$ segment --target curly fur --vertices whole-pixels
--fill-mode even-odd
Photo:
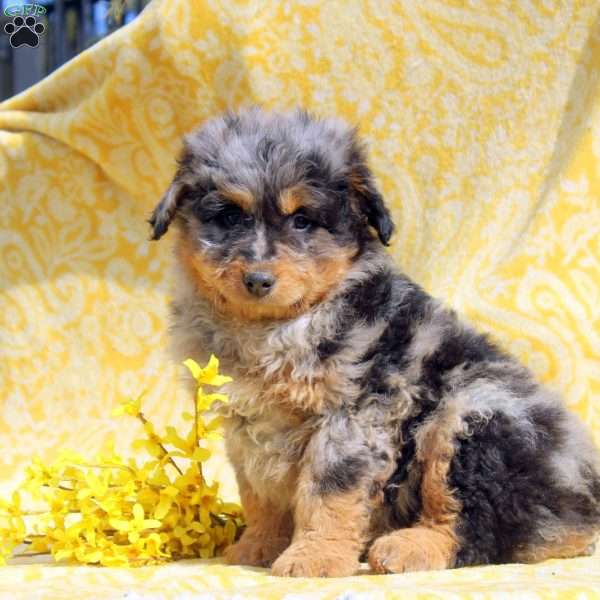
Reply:
[[[281,115],[254,110],[214,119],[187,137],[175,180],[150,219],[157,240],[174,220],[178,230],[171,335],[174,358],[204,360],[214,352],[235,381],[227,386],[231,404],[225,407],[227,452],[235,468],[248,518],[248,530],[228,554],[229,561],[273,566],[274,574],[330,576],[352,574],[364,552],[376,572],[396,572],[579,555],[588,552],[600,527],[600,471],[598,455],[582,425],[555,395],[538,384],[529,371],[399,272],[383,249],[393,231],[392,222],[374,183],[355,131],[336,119],[317,120],[303,112]],[[275,288],[264,297],[254,298],[242,283],[243,275],[256,269],[276,276]]]

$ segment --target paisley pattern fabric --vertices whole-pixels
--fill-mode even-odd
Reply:
[[[177,425],[188,399],[178,382],[180,367],[169,364],[165,350],[170,254],[168,243],[150,244],[145,220],[173,176],[181,135],[214,114],[251,103],[281,110],[302,105],[320,114],[342,116],[355,123],[369,143],[372,166],[398,226],[391,252],[407,274],[468,317],[531,367],[541,380],[560,392],[600,438],[600,14],[597,0],[444,1],[316,0],[155,0],[136,21],[88,50],[37,85],[0,106],[0,490],[9,491],[34,453],[50,458],[61,446],[92,454],[113,434],[121,451],[139,433],[108,415],[119,400],[147,388],[145,411],[158,423]],[[229,568],[212,562],[184,563],[132,571],[42,566],[12,566],[0,571],[0,596],[64,598],[107,590],[101,597],[156,598],[409,598],[438,594],[494,597],[503,592],[527,596],[600,597],[600,555],[591,558],[402,576],[364,576],[336,581],[276,580],[260,569]],[[236,496],[232,474],[221,454],[213,460],[213,475],[223,482],[225,496]]]

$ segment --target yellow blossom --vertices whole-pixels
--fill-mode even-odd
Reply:
[[[163,519],[168,513],[170,509],[174,502],[174,499],[178,496],[180,492],[176,487],[169,485],[160,491],[160,499],[154,511],[154,517],[159,520]]]
[[[123,532],[127,532],[129,541],[133,543],[137,542],[140,536],[140,532],[147,530],[145,529],[157,528],[161,526],[161,522],[156,519],[145,519],[144,510],[140,503],[135,503],[132,510],[133,515],[133,519],[124,520],[122,519],[112,519],[108,522],[118,531]]]
[[[199,388],[197,394],[197,411],[200,413],[204,412],[210,409],[215,402],[220,402],[225,403],[229,400],[226,395],[218,393],[204,394],[201,388]]]
[[[211,354],[209,362],[205,368],[201,368],[193,359],[188,359],[183,363],[190,371],[198,385],[205,385],[220,386],[232,381],[231,377],[218,374],[219,362],[215,356]]]
[[[53,463],[47,465],[37,456],[27,468],[25,480],[9,501],[0,501],[0,564],[4,563],[18,545],[25,543],[26,552],[51,552],[55,559],[110,566],[136,566],[189,557],[210,557],[220,553],[239,536],[243,525],[241,509],[237,504],[225,503],[218,496],[218,483],[207,484],[202,473],[202,463],[210,458],[210,451],[201,445],[202,440],[219,438],[220,416],[205,423],[201,415],[216,402],[227,402],[227,396],[218,393],[204,394],[200,385],[220,386],[232,380],[218,373],[218,360],[213,356],[203,369],[192,361],[185,361],[198,383],[193,412],[184,414],[184,419],[193,423],[187,435],[178,433],[173,427],[167,427],[164,435],[160,435],[142,412],[142,394],[121,404],[112,414],[132,416],[141,424],[145,437],[133,443],[133,447],[150,455],[146,460],[124,459],[116,454],[112,440],[93,461],[73,452],[63,450]],[[33,512],[22,507],[24,495],[28,495],[37,507]]]
[[[140,413],[141,409],[141,401],[146,392],[144,390],[137,398],[133,399],[128,399],[112,411],[111,415],[116,416],[125,415],[136,416]]]
[[[203,438],[208,440],[212,440],[221,439],[222,435],[220,431],[222,424],[222,416],[217,416],[207,423],[205,423],[200,417],[197,428],[199,438]]]

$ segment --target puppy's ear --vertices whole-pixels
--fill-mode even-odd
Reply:
[[[181,202],[183,189],[184,187],[176,175],[174,180],[154,210],[148,221],[152,229],[151,240],[159,240],[167,231],[170,224],[175,216]]]
[[[359,209],[366,217],[369,224],[377,231],[379,239],[387,247],[394,231],[394,225],[389,212],[385,204],[382,196],[379,192],[373,180],[373,177],[360,151],[351,169],[349,178],[350,186],[354,191],[358,199]]]

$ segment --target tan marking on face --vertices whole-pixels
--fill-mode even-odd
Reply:
[[[251,213],[255,206],[255,200],[250,191],[243,187],[232,185],[227,185],[219,189],[220,194],[227,200],[237,205],[243,210]]]
[[[286,189],[279,195],[279,203],[280,209],[283,214],[290,215],[294,213],[304,206],[315,205],[315,200],[305,186],[301,185],[297,185]]]
[[[194,283],[199,292],[216,306],[218,306],[220,294],[214,282],[214,273],[215,267],[207,260],[203,259],[200,251],[194,248],[185,235],[180,235],[175,245],[175,254],[180,263],[188,276]]]
[[[331,252],[325,252],[315,258],[295,253],[283,245],[277,245],[277,257],[273,260],[250,263],[242,259],[236,259],[224,265],[213,262],[183,234],[176,243],[176,254],[201,294],[213,303],[216,309],[224,315],[247,321],[289,319],[297,316],[324,299],[344,278],[356,250],[333,247]],[[243,275],[251,271],[269,271],[276,277],[276,283],[272,292],[263,298],[257,299],[250,295],[243,284]]]

